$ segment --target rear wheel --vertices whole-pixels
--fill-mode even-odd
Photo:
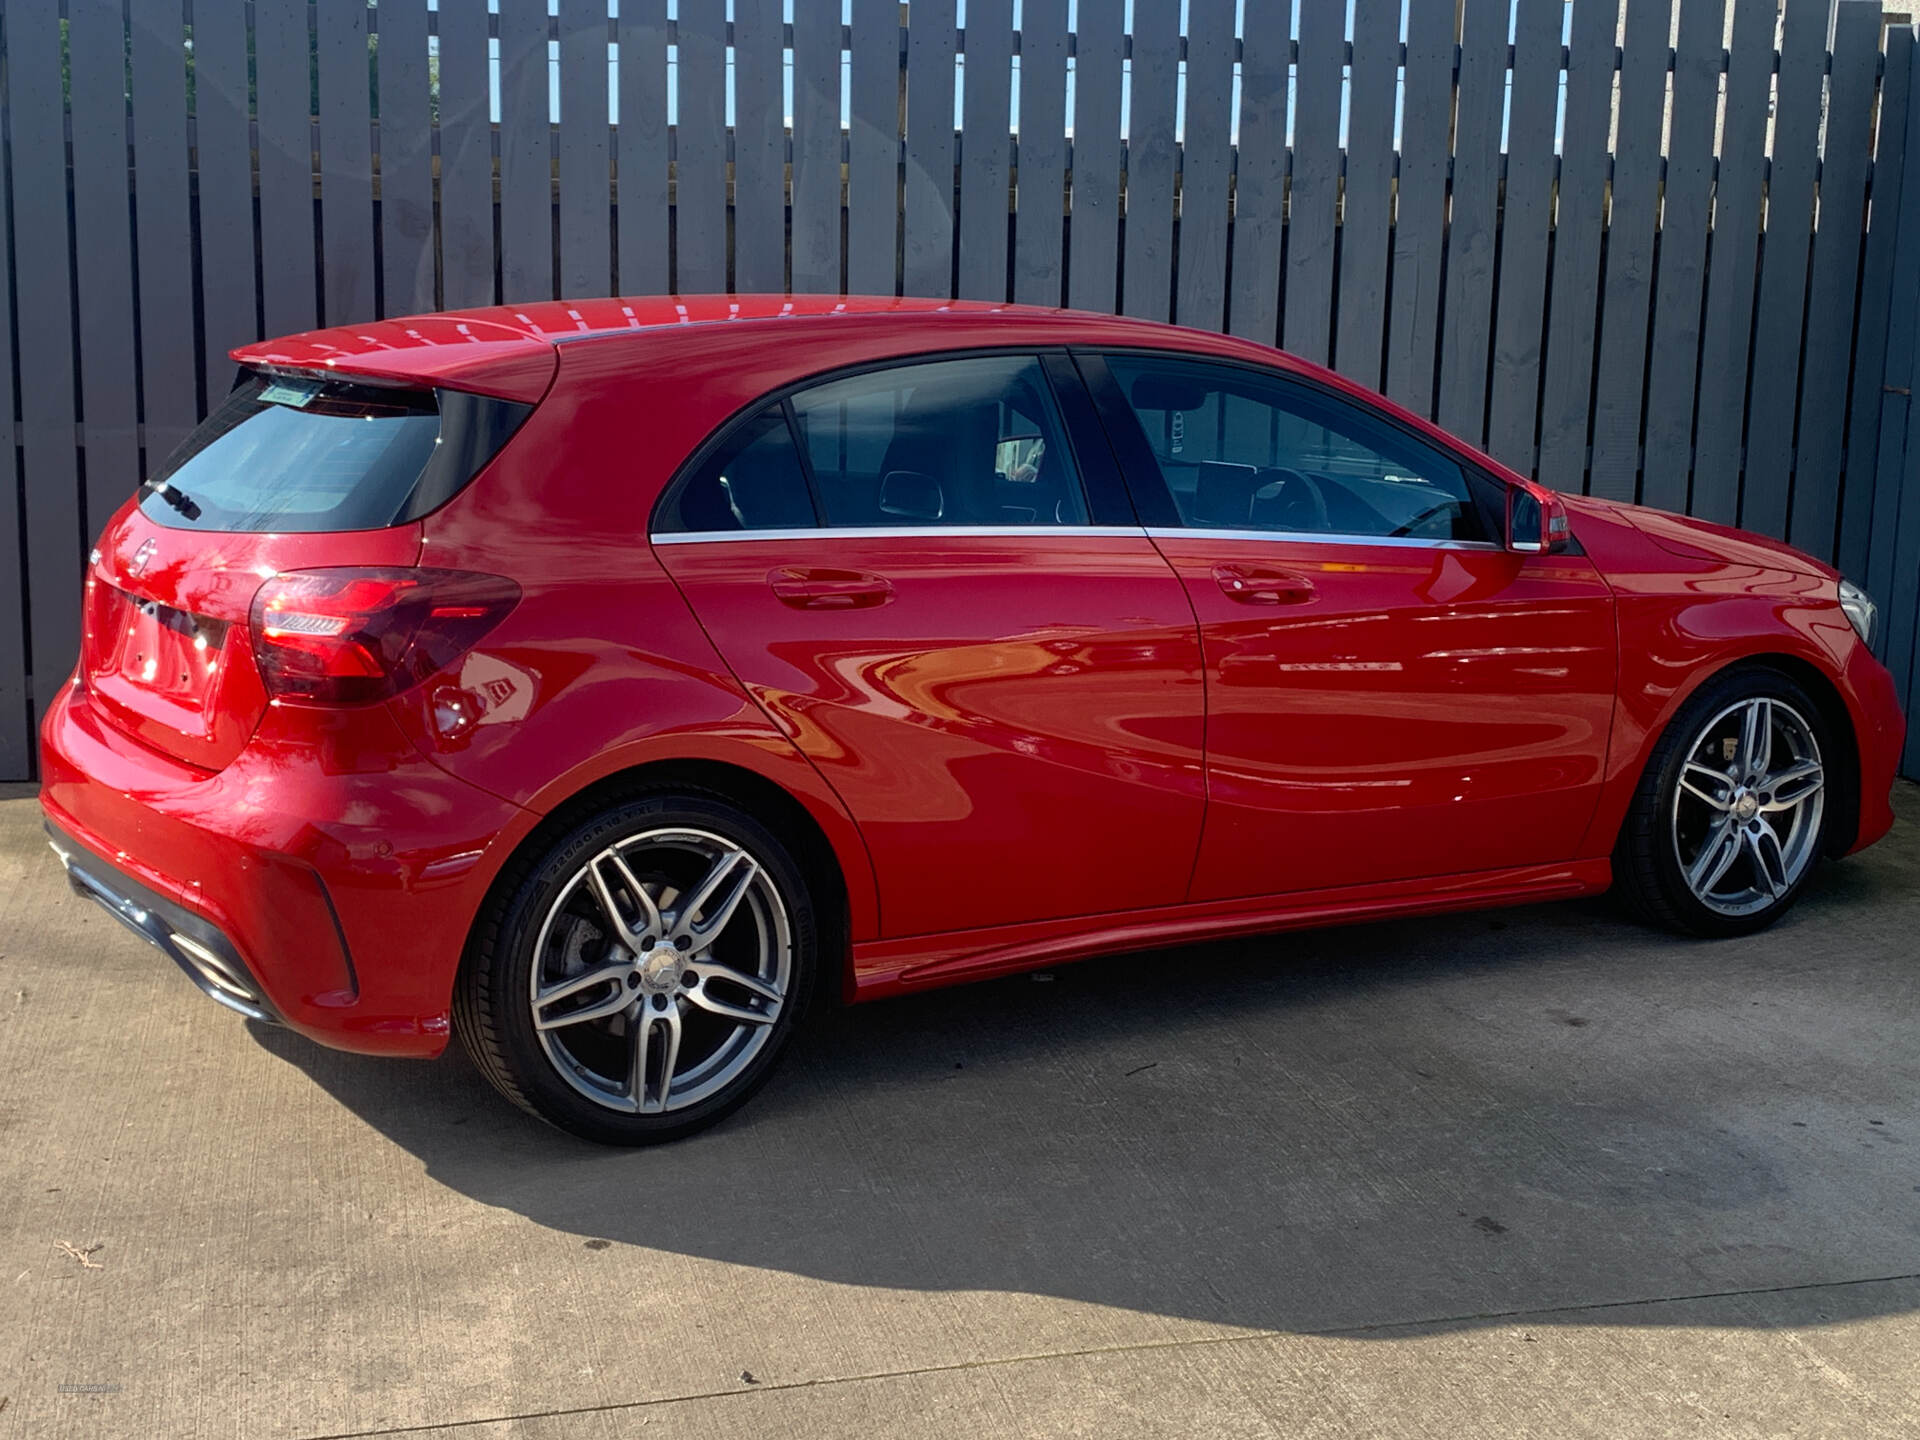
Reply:
[[[1826,828],[1826,763],[1835,748],[1820,710],[1798,684],[1778,672],[1752,666],[1714,678],[1681,709],[1654,750],[1615,852],[1616,881],[1626,900],[1648,919],[1703,937],[1747,934],[1769,925],[1792,906],[1824,847]]]
[[[640,1144],[676,1138],[713,1123],[744,1103],[768,1076],[794,1030],[812,986],[817,941],[813,913],[802,873],[782,841],[759,822],[716,796],[662,793],[621,803],[579,826],[534,860],[481,927],[463,972],[456,1003],[456,1025],[478,1067],[509,1099],[568,1131],[605,1143]]]

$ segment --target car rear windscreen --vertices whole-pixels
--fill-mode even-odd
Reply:
[[[500,449],[532,407],[451,390],[414,390],[351,383],[333,379],[244,371],[235,388],[141,489],[140,509],[157,524],[206,531],[328,532],[384,528],[426,514],[457,492]]]

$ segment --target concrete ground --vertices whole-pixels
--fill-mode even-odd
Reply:
[[[1630,925],[1603,902],[1385,924],[1130,957],[844,1012],[817,1029],[755,1105],[716,1132],[654,1152],[616,1153],[577,1143],[506,1108],[457,1054],[433,1064],[355,1059],[240,1022],[200,997],[166,961],[64,889],[27,789],[0,798],[0,1435],[582,1437],[626,1435],[1166,1435],[1891,1436],[1920,1430],[1920,789],[1902,787],[1897,833],[1864,857],[1824,868],[1795,915],[1744,943],[1689,944]]]

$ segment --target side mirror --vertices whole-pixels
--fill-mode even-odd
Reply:
[[[1568,516],[1557,494],[1550,489],[1527,482],[1509,487],[1508,495],[1506,547],[1511,551],[1522,553],[1562,553],[1568,548],[1571,536]]]

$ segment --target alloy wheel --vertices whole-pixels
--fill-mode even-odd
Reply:
[[[1793,705],[1773,696],[1751,696],[1719,710],[1696,735],[1685,753],[1671,803],[1671,835],[1682,876],[1696,900],[1718,915],[1739,918],[1763,911],[1789,896],[1817,855],[1826,790],[1823,761],[1814,729]]]
[[[604,846],[571,876],[547,910],[536,939],[528,999],[534,1031],[553,1071],[582,1096],[611,1111],[647,1115],[676,1112],[715,1095],[745,1072],[767,1044],[788,1000],[794,965],[792,930],[784,901],[767,870],[746,848],[709,830],[675,827],[644,831]]]

